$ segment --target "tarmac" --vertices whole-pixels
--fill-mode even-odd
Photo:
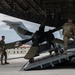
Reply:
[[[27,60],[23,58],[24,56],[24,54],[12,54],[7,56],[10,58],[8,58],[8,62],[11,64],[5,65],[0,65],[0,75],[75,75],[75,68],[74,67],[72,68],[73,67],[69,68],[71,67],[67,68],[65,66],[63,68],[63,65],[61,65],[61,68],[51,68],[53,69],[49,68],[51,69],[37,70],[23,71],[20,70],[22,67],[28,60]],[[69,66],[69,65],[68,64],[68,66]]]

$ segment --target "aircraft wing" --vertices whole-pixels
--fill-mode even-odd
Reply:
[[[9,43],[5,44],[5,48],[7,49],[11,49],[20,47],[21,45],[26,43],[30,41],[32,39],[28,39],[24,40],[21,40]]]
[[[18,47],[17,45],[16,47],[16,42],[13,42],[5,44],[5,48],[8,49],[12,49]]]

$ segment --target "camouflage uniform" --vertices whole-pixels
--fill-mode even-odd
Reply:
[[[7,54],[5,50],[5,46],[3,45],[5,45],[5,41],[1,40],[0,43],[0,47],[1,59],[1,64],[3,64],[3,56],[5,56],[5,64],[7,64]]]
[[[64,41],[64,53],[66,53],[66,51],[68,48],[68,42],[69,38],[70,38],[74,39],[75,42],[75,39],[75,38],[73,34],[74,33],[73,30],[75,29],[75,25],[71,22],[68,22],[66,23],[62,26],[63,32],[64,39],[63,37]]]

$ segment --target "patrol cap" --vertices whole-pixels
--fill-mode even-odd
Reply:
[[[5,36],[0,36],[3,38],[5,38]]]
[[[68,17],[69,20],[72,20],[72,17]]]

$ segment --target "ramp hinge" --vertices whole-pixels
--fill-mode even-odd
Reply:
[[[41,64],[40,66],[42,68],[43,68]]]
[[[69,60],[69,57],[67,55],[66,59]]]
[[[59,58],[59,63],[61,63],[60,59]]]
[[[54,66],[54,65],[51,61],[50,63],[53,68]]]

